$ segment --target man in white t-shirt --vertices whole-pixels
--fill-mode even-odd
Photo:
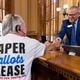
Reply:
[[[26,32],[25,25],[23,20],[20,16],[16,15],[12,16],[14,15],[9,14],[5,16],[2,23],[2,31],[3,35],[4,36],[0,37],[0,80],[31,80],[31,71],[32,61],[36,58],[41,57],[39,56],[43,56],[43,55],[46,50],[47,49],[45,45],[34,39],[27,37],[26,36]],[[46,45],[48,46],[48,42]]]

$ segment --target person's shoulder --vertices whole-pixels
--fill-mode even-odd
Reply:
[[[32,42],[34,42],[36,44],[41,43],[37,40],[38,39],[30,38]]]
[[[28,44],[35,47],[38,46],[43,46],[45,45],[38,40],[33,38],[27,37],[26,36],[26,40]]]
[[[79,22],[80,20],[80,15],[78,18]]]
[[[69,19],[63,19],[65,20],[61,20],[64,22],[69,22]]]
[[[29,43],[30,41],[35,43],[39,43],[40,42],[36,39],[26,36],[27,37],[25,37],[27,41],[28,39]]]
[[[65,19],[64,21],[63,19],[63,24],[71,25],[69,24],[71,24],[69,20],[70,19]]]

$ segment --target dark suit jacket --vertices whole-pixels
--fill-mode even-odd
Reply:
[[[59,33],[58,34],[58,38],[59,36],[62,40],[65,34],[67,37],[65,43],[67,45],[71,45],[71,37],[72,27],[68,27],[70,24],[71,26],[71,24],[67,18],[67,20],[63,20],[61,29]],[[80,46],[80,16],[78,19],[76,32],[76,41],[78,46]]]

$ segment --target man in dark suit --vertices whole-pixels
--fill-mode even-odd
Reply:
[[[65,43],[66,45],[74,45],[71,43],[71,37],[72,37],[72,28],[73,28],[73,23],[75,27],[75,35],[74,36],[76,36],[76,39],[75,40],[76,40],[76,44],[75,45],[79,45],[80,46],[80,17],[79,17],[79,8],[77,6],[72,6],[72,7],[71,6],[68,13],[68,19],[62,21],[62,26],[61,26],[61,29],[60,32],[58,34],[57,38],[53,42],[58,47],[62,41],[64,37],[66,35],[66,40]],[[75,23],[75,24],[74,23]]]

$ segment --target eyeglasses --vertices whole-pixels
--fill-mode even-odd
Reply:
[[[75,14],[68,14],[68,16],[74,16],[78,13],[73,13]]]

